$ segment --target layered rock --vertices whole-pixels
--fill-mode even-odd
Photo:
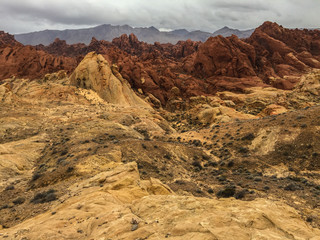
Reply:
[[[225,38],[220,36],[209,38],[205,43],[200,46],[195,58],[194,65],[194,70],[197,75],[205,77],[220,76],[235,77],[239,77],[256,76],[253,66],[256,57],[254,48],[248,44],[244,43],[235,36],[229,38]]]
[[[109,169],[87,180],[79,182],[69,188],[70,198],[52,208],[51,212],[47,212],[11,228],[0,230],[1,236],[11,239],[29,238],[34,239],[102,239],[106,238],[119,239],[137,239],[141,238],[156,239],[223,239],[236,239],[244,240],[249,238],[266,239],[270,238],[277,239],[310,239],[315,240],[319,239],[320,230],[309,227],[302,221],[296,211],[280,202],[273,202],[269,200],[258,199],[250,202],[231,199],[220,200],[214,199],[196,198],[192,196],[176,196],[169,187],[155,179],[141,180],[139,174],[136,163],[127,164],[116,164],[110,165]]]
[[[149,107],[149,105],[136,95],[126,80],[123,79],[121,75],[118,71],[116,66],[110,66],[108,62],[104,59],[102,55],[91,52],[85,57],[75,70],[70,77],[70,84],[82,88],[87,89],[91,89],[97,92],[101,98],[109,103],[132,106],[140,106]]]
[[[309,70],[311,68],[319,68],[320,66],[319,62],[320,52],[317,50],[320,42],[320,31],[316,30],[312,31],[295,29],[295,30],[286,29],[276,23],[266,22],[255,30],[251,37],[247,39],[247,42],[251,44],[256,49],[257,59],[256,64],[257,68],[256,71],[258,75],[268,83],[269,83],[276,87],[286,89],[293,89],[293,88],[297,82],[297,78],[283,79],[287,76],[294,75],[298,75]],[[277,79],[270,82],[270,76]]]

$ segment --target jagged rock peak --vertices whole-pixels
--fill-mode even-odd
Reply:
[[[92,44],[98,42],[98,40],[94,37],[92,37],[90,44]]]
[[[0,46],[11,45],[11,46],[16,45],[21,45],[20,43],[15,40],[14,36],[8,33],[3,32],[5,31],[0,31]]]

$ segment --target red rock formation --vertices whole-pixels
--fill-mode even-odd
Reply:
[[[170,48],[173,48],[168,50],[170,53],[171,51],[171,56],[178,59],[187,57],[195,53],[198,49],[201,44],[201,42],[196,42],[189,40],[185,41],[180,41],[175,45]]]
[[[147,54],[151,52],[151,44],[148,44],[144,42],[140,42],[134,34],[130,34],[129,36],[125,34],[124,34],[119,37],[114,39],[113,39],[112,43],[120,49],[132,55],[135,55],[140,56],[143,54]]]
[[[32,79],[41,77],[48,73],[55,72],[61,70],[65,70],[69,72],[75,68],[76,64],[76,60],[69,58],[61,56],[54,56],[45,52],[40,50],[36,50],[36,48],[31,46],[25,46],[15,41],[12,35],[4,34],[0,34],[1,43],[0,48],[0,79],[4,79],[13,76],[28,78]]]
[[[273,38],[282,42],[292,49],[299,53],[305,51],[309,52],[315,56],[320,56],[320,30],[311,30],[303,29],[305,30],[294,29],[290,29],[284,28],[276,23],[268,22],[264,22],[258,29]]]
[[[184,69],[197,77],[204,78],[208,86],[207,93],[211,94],[217,91],[222,91],[226,90],[231,91],[243,92],[246,88],[258,86],[267,86],[257,76],[255,71],[256,53],[254,47],[233,35],[233,36],[226,38],[219,36],[209,38],[205,43],[200,46],[193,59],[187,58],[184,64]]]
[[[207,81],[215,85],[219,89],[236,89],[240,90],[251,86],[262,85],[260,78],[266,84],[285,89],[292,89],[299,79],[297,76],[304,72],[308,71],[311,67],[316,68],[320,67],[318,47],[320,36],[320,31],[296,30],[286,29],[275,23],[267,22],[257,28],[250,38],[245,41],[240,40],[235,36],[225,38],[221,36],[210,38],[203,44],[199,48],[194,57],[186,59],[184,69],[195,76],[207,79]]]
[[[269,77],[279,78],[278,80],[272,82],[273,86],[291,90],[297,82],[298,78],[292,79],[286,82],[284,76],[296,75],[297,76],[311,68],[320,68],[320,47],[320,31],[316,30],[312,31],[308,30],[302,30],[296,29],[292,30],[284,28],[275,23],[266,22],[258,28],[257,28],[247,41],[250,44],[255,48],[257,57],[256,64],[256,74],[269,84]]]
[[[197,76],[206,77],[206,78],[214,76],[242,77],[251,76],[256,76],[255,72],[252,65],[254,64],[255,56],[254,48],[248,44],[244,43],[235,36],[233,36],[230,38],[225,38],[221,36],[211,37],[203,44],[199,48],[196,55],[194,62],[194,69],[192,70]]]
[[[84,44],[83,43],[68,45],[65,40],[60,40],[58,37],[55,41],[48,46],[41,45],[37,45],[36,48],[38,50],[42,50],[46,52],[54,55],[72,57],[77,57],[80,55],[84,55],[87,53],[82,50],[88,47]]]
[[[10,46],[18,45],[22,45],[22,44],[16,41],[14,37],[14,36],[4,32],[5,31],[0,31],[0,46],[1,48],[9,45]]]
[[[34,47],[21,45],[10,35],[0,32],[0,56],[1,70],[0,79],[14,75],[32,78],[40,77],[47,73],[64,69],[71,72],[87,53],[94,51],[104,56],[110,64],[118,65],[120,74],[129,82],[134,89],[141,89],[146,95],[151,94],[160,100],[164,106],[168,100],[180,97],[185,98],[196,95],[211,95],[220,90],[243,91],[249,87],[271,85],[278,88],[287,89],[292,89],[302,73],[312,68],[320,68],[320,31],[296,30],[288,30],[274,23],[267,22],[255,30],[251,37],[243,41],[234,36],[226,38],[221,36],[210,38],[204,43],[189,41],[180,41],[176,45],[155,43],[149,44],[139,41],[135,35],[123,35],[110,42],[93,38],[89,45],[79,44],[68,45],[65,41],[57,39],[48,46],[41,45]]]
[[[177,59],[185,57],[195,52],[200,44],[200,42],[194,42],[190,40],[184,41],[180,41],[175,45],[169,43],[165,44],[160,44],[158,41],[153,44],[154,45],[139,41],[135,35],[133,34],[128,35],[124,34],[118,38],[116,38],[111,42],[115,45],[120,49],[123,50],[131,55],[135,55],[138,56],[144,60],[160,57],[161,58],[173,58]]]

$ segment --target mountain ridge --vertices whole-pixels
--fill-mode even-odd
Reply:
[[[254,31],[254,29],[242,30],[230,28],[226,26],[218,30],[213,33],[214,36],[222,35],[223,37],[227,37],[233,35],[235,35],[240,38],[248,38]]]
[[[15,39],[25,45],[40,45],[38,44],[48,45],[54,41],[57,38],[64,40],[69,44],[81,43],[90,44],[92,37],[101,40],[112,41],[114,38],[119,37],[124,34],[128,35],[132,33],[138,37],[142,41],[149,43],[159,42],[162,43],[170,43],[174,44],[182,40],[186,40],[190,39],[194,41],[206,41],[211,36],[216,36],[220,34],[224,36],[231,36],[232,34],[236,35],[240,38],[245,38],[250,36],[254,29],[242,31],[241,30],[228,28],[228,31],[224,31],[218,30],[213,33],[206,32],[201,30],[189,31],[185,29],[180,29],[169,31],[170,32],[160,31],[154,27],[137,27],[135,28],[128,25],[119,25],[104,24],[91,28],[56,30],[46,30],[19,34],[15,34]]]

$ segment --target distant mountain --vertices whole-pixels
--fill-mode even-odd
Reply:
[[[115,26],[108,24],[104,24],[96,27],[83,29],[52,30],[47,30],[22,34],[16,34],[15,39],[25,45],[37,45],[39,44],[48,45],[58,38],[66,41],[68,44],[81,43],[89,44],[93,36],[98,40],[104,40],[111,41],[115,38],[124,34],[128,35],[132,33],[136,35],[140,41],[151,43],[157,42],[164,43],[172,43],[174,44],[181,40],[185,40],[190,39],[194,41],[206,41],[211,36],[221,35],[226,36],[231,36],[233,33],[241,38],[248,37],[254,30],[242,31],[225,27],[212,34],[212,33],[201,31],[189,31],[185,29],[180,29],[167,32],[162,32],[154,27],[144,28],[134,28],[128,25],[119,25]]]
[[[171,31],[172,32],[162,32],[154,27],[144,28],[134,28],[128,25],[118,26],[113,26],[109,24],[105,24],[96,27],[84,29],[62,30],[47,30],[22,34],[16,34],[15,37],[20,43],[27,45],[36,45],[41,44],[48,45],[58,38],[62,40],[66,40],[67,44],[82,43],[89,44],[93,36],[94,37],[99,40],[104,40],[111,41],[115,38],[120,36],[123,34],[129,34],[133,33],[137,36],[139,40],[149,43],[159,42],[162,43],[171,43],[175,44],[180,40],[185,40],[190,39],[194,41],[204,41],[213,34],[201,31],[196,31],[190,32],[184,29]]]
[[[244,30],[232,29],[226,26],[214,32],[213,35],[214,36],[222,35],[223,37],[232,36],[230,35],[235,35],[239,37],[240,38],[247,38],[251,36],[251,35],[254,31],[254,29]]]

